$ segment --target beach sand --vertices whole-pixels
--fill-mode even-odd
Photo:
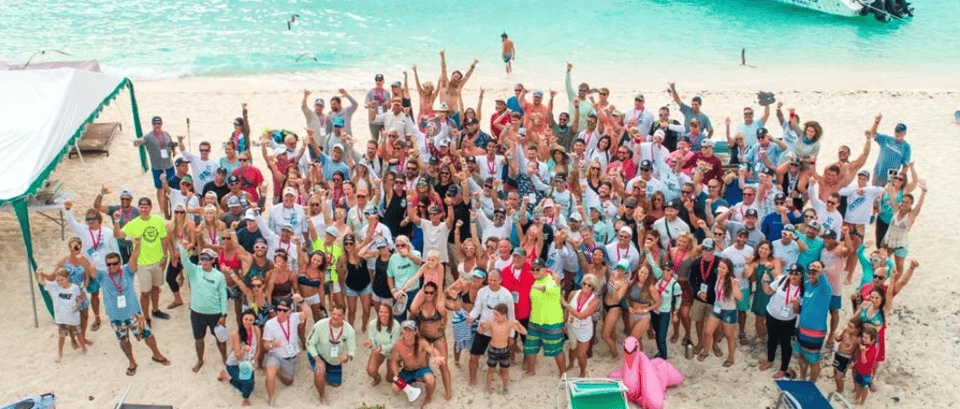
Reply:
[[[808,90],[800,92],[767,87],[805,120],[816,119],[825,129],[820,163],[832,162],[841,143],[851,146],[854,158],[864,145],[864,131],[879,111],[885,115],[880,131],[889,134],[897,121],[907,123],[919,174],[929,182],[930,193],[912,234],[911,256],[922,263],[908,288],[897,297],[887,336],[887,358],[878,375],[879,392],[869,395],[867,408],[932,408],[955,407],[960,388],[947,380],[960,365],[960,284],[950,278],[960,259],[953,240],[937,232],[960,231],[955,203],[947,199],[947,187],[960,185],[957,162],[960,146],[952,139],[960,130],[952,118],[960,93],[943,89],[882,91],[869,87],[815,91],[808,81],[791,88]],[[221,365],[209,336],[205,366],[197,375],[189,370],[196,360],[186,306],[174,310],[170,321],[154,320],[153,329],[162,352],[174,362],[170,368],[151,362],[147,346],[137,342],[134,349],[140,367],[135,377],[124,375],[126,363],[108,324],[89,336],[96,343],[85,356],[67,346],[62,363],[54,364],[56,336],[52,321],[38,301],[40,328],[33,327],[22,240],[18,224],[12,212],[0,213],[0,268],[2,272],[0,307],[5,316],[0,344],[7,346],[0,385],[0,403],[53,390],[64,408],[102,408],[114,406],[128,386],[132,386],[127,402],[166,404],[179,408],[223,408],[239,406],[240,394],[227,384],[215,381]],[[319,79],[308,75],[292,75],[287,78],[197,78],[135,82],[144,129],[152,115],[161,115],[171,135],[186,134],[185,118],[190,118],[193,150],[200,141],[214,141],[214,154],[220,156],[220,143],[231,133],[231,120],[240,114],[240,102],[248,102],[254,136],[265,127],[304,130],[300,105],[303,87],[314,89],[314,96],[328,99],[335,93],[334,78]],[[764,350],[738,347],[735,366],[721,368],[722,359],[712,357],[703,363],[684,359],[680,344],[670,344],[670,360],[686,376],[681,385],[666,392],[665,408],[762,408],[773,404],[777,394],[769,372],[759,372],[756,368]],[[99,120],[122,120],[124,132],[113,141],[110,156],[94,155],[64,160],[50,178],[63,181],[65,190],[73,193],[77,217],[92,203],[101,183],[116,191],[130,187],[137,196],[155,197],[149,174],[140,173],[138,154],[132,146],[133,130],[126,93]],[[560,392],[554,362],[538,357],[538,377],[522,378],[518,367],[511,368],[510,395],[485,394],[481,387],[467,387],[467,351],[458,367],[452,365],[454,399],[444,401],[440,379],[432,407],[468,408],[554,407]],[[328,389],[330,407],[351,408],[380,404],[390,408],[408,406],[405,399],[391,394],[387,382],[370,389],[371,380],[365,373],[368,351],[359,344],[356,358],[345,366],[344,387]],[[723,138],[723,117],[730,116],[736,125],[742,107],[756,104],[755,86],[728,84],[700,88],[680,82],[680,91],[686,101],[698,92],[717,130],[714,140]],[[48,271],[67,253],[56,224],[31,214],[34,251],[39,265]],[[291,387],[278,386],[278,407],[307,407],[319,404],[306,360],[299,359],[296,383]],[[513,80],[480,78],[469,83],[463,98],[467,106],[475,106],[480,85],[487,88],[483,109],[483,129],[487,129],[495,98],[510,95]],[[590,377],[603,377],[620,365],[607,357],[607,347],[598,344],[588,365]],[[648,109],[671,103],[674,118],[681,116],[666,93],[652,81],[644,81]],[[833,391],[831,356],[825,356],[819,385],[823,391]],[[252,399],[254,407],[267,407],[263,372],[256,372],[257,384]],[[637,90],[614,89],[610,101],[627,110]],[[565,111],[562,71],[553,81],[538,86],[559,90],[557,112]],[[359,139],[367,139],[366,112],[362,109],[354,116],[353,128]],[[781,135],[773,113],[768,124],[774,135]],[[656,345],[644,339],[644,352],[652,355]],[[160,303],[169,304],[170,292],[164,285]],[[852,314],[846,297],[841,322]],[[875,144],[866,168],[871,171],[877,152]],[[366,91],[355,87],[350,93],[360,99]],[[748,334],[753,334],[753,315],[749,315]],[[104,203],[119,201],[115,192]],[[847,397],[854,385],[847,377]],[[574,85],[583,80],[574,75]],[[480,376],[485,376],[483,359]]]

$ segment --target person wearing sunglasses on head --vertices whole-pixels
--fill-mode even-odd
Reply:
[[[215,328],[225,326],[228,309],[227,287],[224,273],[213,266],[217,256],[216,252],[208,248],[201,251],[198,257],[198,265],[191,262],[187,252],[190,242],[182,240],[180,251],[180,260],[190,284],[191,292],[190,318],[198,361],[192,368],[193,372],[198,372],[204,364],[205,337],[208,327],[211,334],[215,335]],[[226,361],[226,344],[217,340],[217,347],[225,364]],[[236,273],[232,273],[231,278],[236,277]]]
[[[72,201],[65,201],[64,206],[67,222],[82,243],[81,254],[98,270],[106,270],[106,255],[120,252],[120,247],[115,237],[113,229],[102,225],[103,220],[100,212],[95,208],[87,209],[85,213],[85,226],[78,223],[71,211]],[[81,285],[81,288],[90,293],[90,302],[94,315],[94,320],[91,330],[96,331],[101,325],[100,310],[100,299],[99,286],[94,282],[87,286]],[[84,319],[84,326],[81,328],[84,332],[86,319]]]
[[[111,252],[105,259],[107,270],[97,272],[96,279],[103,292],[105,312],[108,318],[123,351],[129,363],[126,373],[129,377],[135,375],[138,366],[133,354],[132,346],[129,339],[131,333],[138,341],[143,340],[152,351],[152,360],[165,366],[172,364],[158,349],[156,338],[151,332],[150,323],[146,318],[136,295],[135,282],[140,266],[136,262],[129,264],[122,264],[119,254]],[[138,260],[140,255],[142,237],[132,237],[133,247],[131,260]],[[149,216],[149,207],[146,212]],[[146,297],[142,294],[141,299]]]

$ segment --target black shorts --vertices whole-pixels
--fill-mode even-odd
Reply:
[[[529,317],[528,318],[520,319],[518,320],[522,327],[527,328],[528,328],[529,320],[530,322]],[[515,335],[519,337],[521,341],[521,343],[525,343],[526,339],[526,335],[520,334],[518,331]]]
[[[510,368],[510,352],[508,348],[496,348],[490,347],[488,351],[488,357],[487,364],[489,368],[495,368],[499,364],[501,368]]]
[[[835,353],[834,360],[832,364],[833,368],[842,375],[846,373],[847,370],[852,358],[849,356],[844,356],[839,353]]]
[[[469,354],[477,356],[482,356],[486,351],[491,340],[491,337],[476,332]]]
[[[198,313],[192,310],[190,312],[190,319],[194,340],[202,340],[206,334],[206,329],[209,328],[211,335],[214,335],[214,329],[217,325],[222,315],[216,314],[206,314]]]

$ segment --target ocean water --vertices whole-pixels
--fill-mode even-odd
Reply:
[[[556,66],[559,73],[566,61],[627,77],[665,71],[678,72],[691,76],[704,76],[740,65],[740,49],[746,49],[747,64],[798,72],[820,68],[858,72],[907,72],[913,76],[956,71],[960,66],[960,34],[956,22],[960,9],[959,0],[915,0],[916,16],[905,21],[878,23],[871,16],[855,19],[836,17],[767,0],[716,0],[514,1],[492,0],[470,3],[429,0],[351,0],[347,1],[297,0],[170,0],[166,1],[0,0],[0,60],[22,61],[41,48],[66,51],[71,57],[41,57],[54,58],[98,59],[105,70],[139,78],[310,73],[371,77],[373,72],[406,69],[418,62],[435,82],[440,49],[446,49],[450,70],[466,68],[473,57],[498,68],[485,71],[486,75],[501,71],[499,34],[506,31],[518,46],[517,67]],[[300,15],[289,31],[286,23],[292,14]]]

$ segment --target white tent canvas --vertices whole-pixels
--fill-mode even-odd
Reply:
[[[0,201],[8,201],[26,194],[31,187],[60,156],[75,135],[99,109],[101,105],[114,95],[126,79],[105,74],[66,68],[49,70],[0,71],[0,133]]]

